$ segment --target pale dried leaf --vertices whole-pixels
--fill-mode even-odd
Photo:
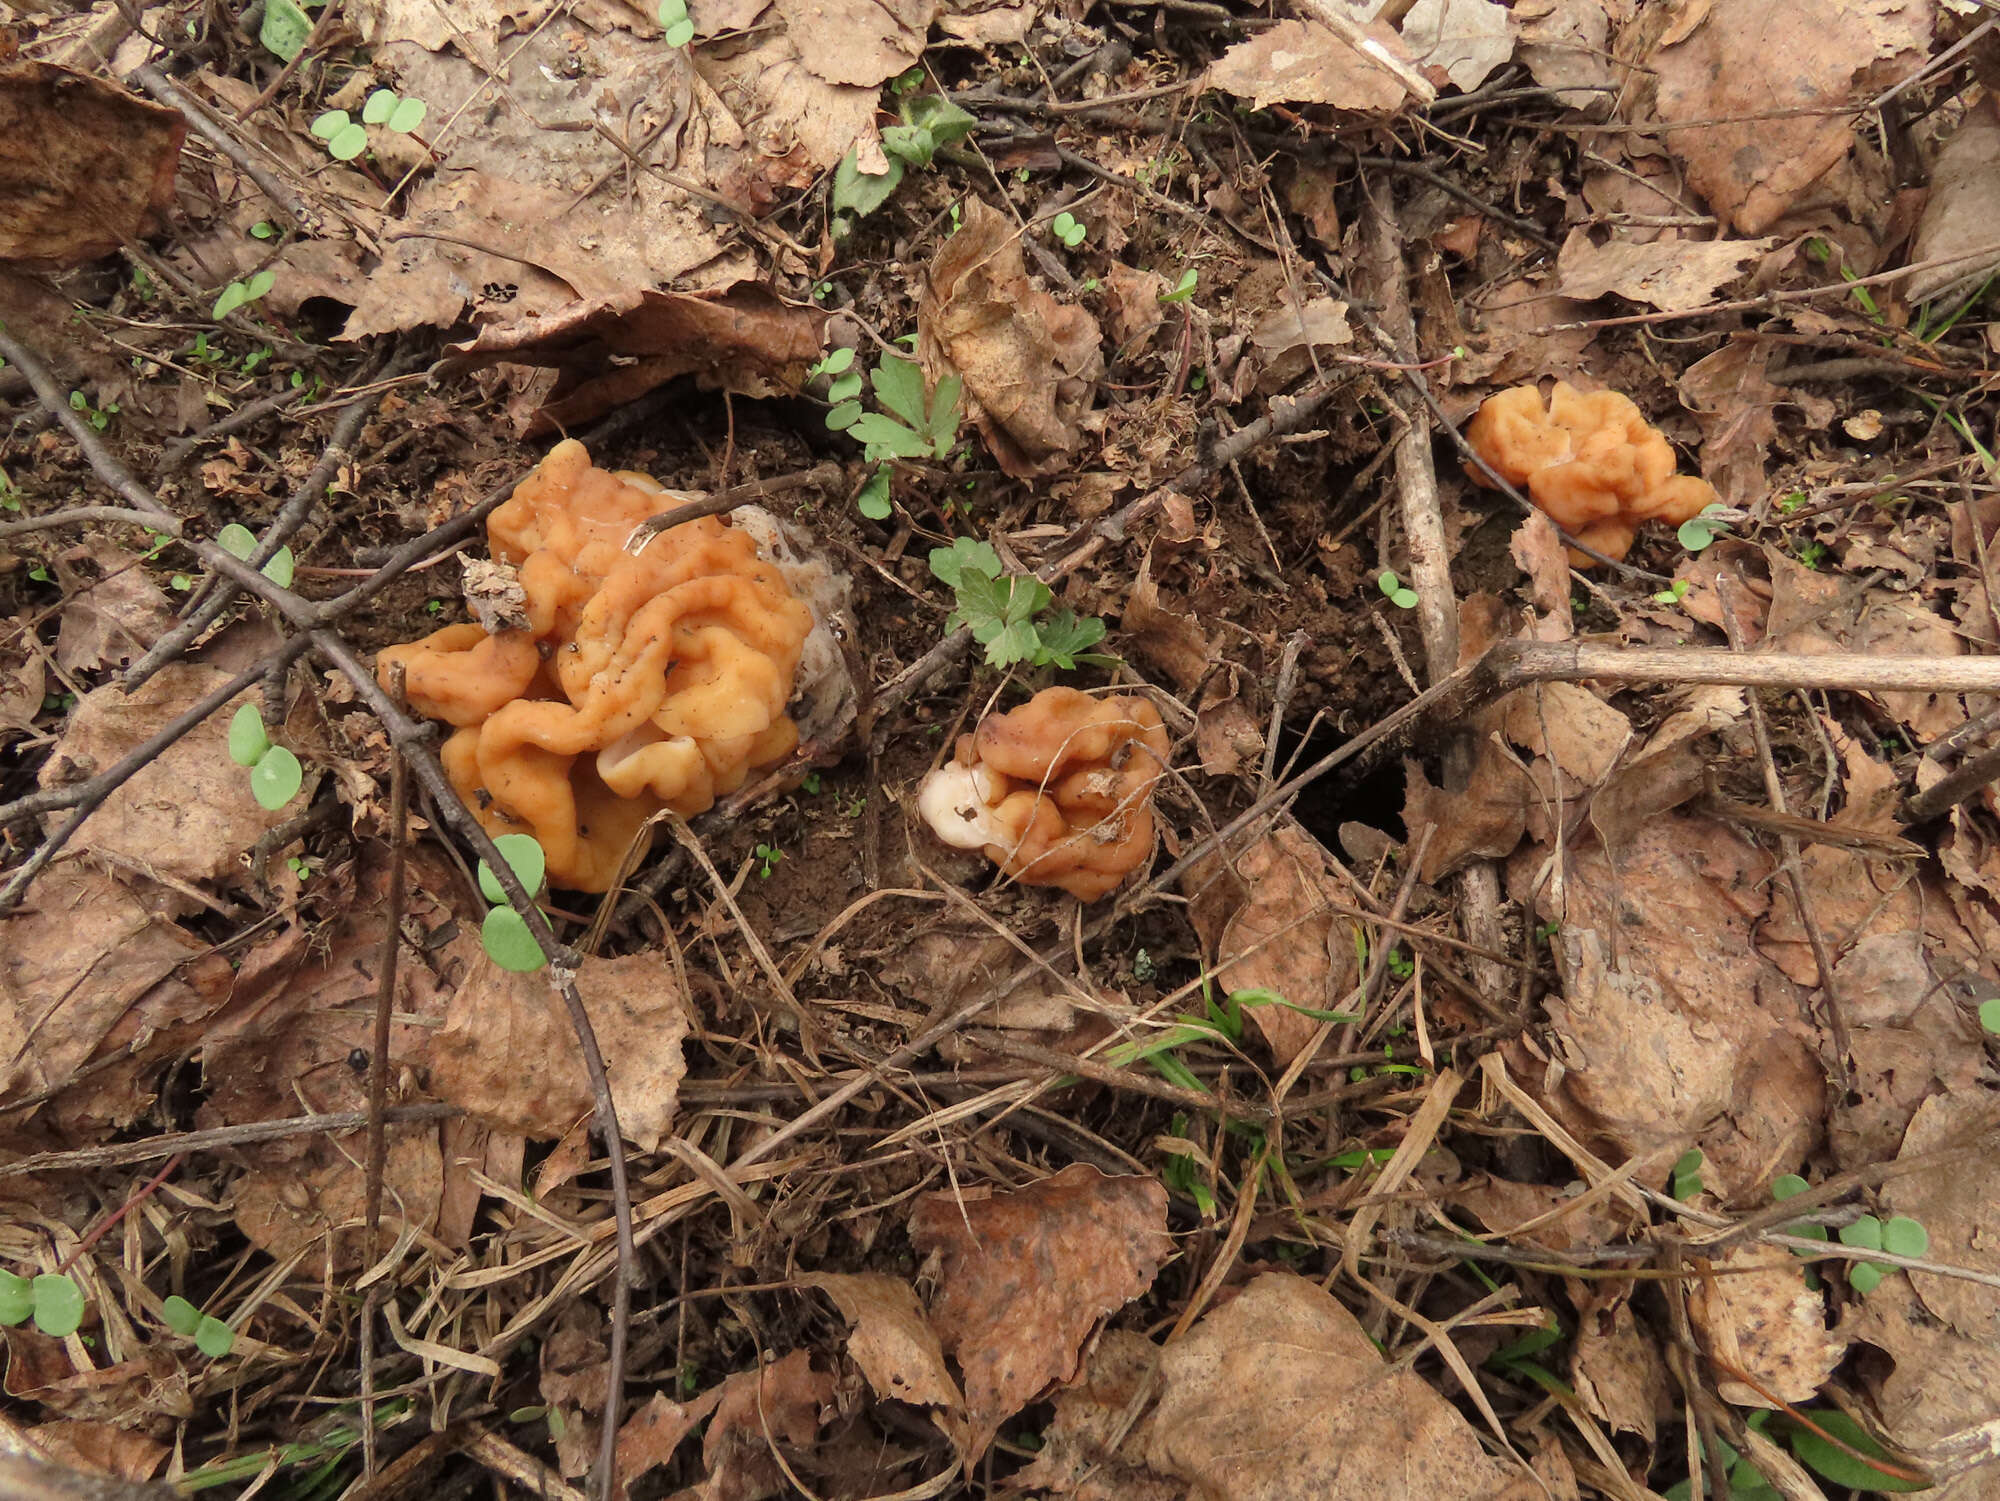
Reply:
[[[1596,245],[1585,228],[1571,231],[1559,257],[1559,292],[1585,302],[1610,293],[1665,311],[1696,311],[1708,305],[1721,287],[1735,280],[1749,263],[1761,257],[1774,240],[1658,241],[1644,244],[1618,240]]]
[[[1911,275],[1903,287],[1912,304],[1971,290],[2000,266],[2000,178],[2000,99],[1989,93],[1967,112],[1956,131],[1943,146],[1931,168],[1929,190],[1909,254],[1909,263],[1943,262]]]
[[[1513,7],[1513,16],[1521,31],[1516,55],[1540,86],[1557,94],[1559,103],[1572,110],[1587,109],[1616,84],[1610,56],[1610,21],[1603,0],[1522,0]]]
[[[943,1347],[907,1280],[878,1273],[843,1274],[817,1273],[801,1280],[828,1293],[852,1327],[847,1350],[880,1398],[957,1410],[964,1402],[946,1366]]]
[[[1421,69],[1442,71],[1452,84],[1466,92],[1477,88],[1493,71],[1511,61],[1514,48],[1514,23],[1507,8],[1493,0],[1416,0],[1402,23],[1403,42]]]
[[[776,11],[793,37],[810,40],[802,55],[808,70],[830,83],[875,87],[909,68],[922,53],[925,36],[937,8],[936,0],[776,0]]]
[[[919,1252],[940,1254],[944,1268],[932,1320],[961,1367],[969,1421],[967,1462],[985,1452],[1000,1424],[1054,1383],[1074,1376],[1082,1343],[1100,1320],[1147,1290],[1172,1247],[1166,1231],[1167,1195],[1156,1178],[1110,1177],[1079,1163],[1026,1188],[978,1199],[945,1192],[926,1195],[913,1210],[908,1231]]]
[[[2000,1247],[1993,1230],[1993,1205],[2000,1200],[2000,1155],[1983,1150],[1894,1178],[1883,1186],[1884,1204],[1893,1212],[1919,1220],[1930,1234],[1929,1258],[1947,1266],[1967,1268],[1990,1275],[2000,1273]],[[1961,1091],[1936,1095],[1918,1107],[1898,1155],[1909,1158],[1956,1143],[1991,1139],[1996,1123],[1990,1100],[1975,1092]],[[1911,1271],[1910,1279],[1925,1306],[1961,1334],[1988,1342],[2000,1340],[2000,1289],[1953,1277]]]
[[[1845,1354],[1847,1340],[1828,1331],[1825,1297],[1807,1285],[1805,1265],[1783,1247],[1742,1246],[1718,1258],[1694,1258],[1694,1267],[1719,1273],[1690,1279],[1687,1296],[1689,1320],[1716,1364],[1719,1396],[1739,1406],[1770,1407],[1774,1404],[1759,1389],[1784,1402],[1803,1403],[1816,1395]],[[1731,1377],[1731,1370],[1744,1372],[1756,1385]]]
[[[139,556],[101,540],[85,544],[94,575],[80,576],[72,559],[58,557],[57,572],[65,591],[56,650],[56,663],[67,672],[94,672],[106,666],[123,666],[148,650],[174,619],[173,608],[164,592],[152,582]]]
[[[1183,1479],[1218,1501],[1370,1501],[1397,1496],[1422,1496],[1435,1501],[1490,1501],[1508,1487],[1510,1471],[1486,1454],[1468,1421],[1407,1365],[1389,1365],[1351,1313],[1313,1282],[1281,1271],[1264,1273],[1160,1355],[1162,1394],[1130,1444],[1155,1472]]]
[[[569,1015],[544,974],[503,972],[480,952],[473,955],[430,1051],[432,1088],[440,1095],[495,1127],[539,1139],[559,1137],[593,1108],[589,1085]],[[644,1151],[654,1151],[671,1124],[684,1071],[681,1043],[687,1028],[687,1004],[664,958],[656,953],[584,960],[576,981],[604,1057],[621,1130]]]
[[[185,882],[223,881],[241,874],[241,857],[266,833],[298,809],[265,810],[252,798],[248,771],[228,758],[228,724],[236,706],[259,701],[254,689],[244,693],[142,767],[111,795],[70,844],[72,850],[101,853],[133,869]],[[77,702],[60,742],[37,774],[43,788],[60,786],[108,769],[151,737],[197,699],[227,682],[230,675],[211,667],[172,663],[131,694],[114,684],[91,691]]]
[[[1387,70],[1363,55],[1329,28],[1312,21],[1286,20],[1231,48],[1212,65],[1207,76],[1208,85],[1250,100],[1254,110],[1276,103],[1319,104],[1357,113],[1387,114],[1399,109],[1408,97],[1407,89]],[[1394,55],[1407,56],[1401,40],[1377,25],[1369,33]]]

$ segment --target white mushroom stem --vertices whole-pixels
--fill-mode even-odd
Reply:
[[[967,767],[954,762],[930,772],[918,790],[917,805],[920,816],[942,842],[959,849],[979,849],[988,844],[1013,845],[1015,835],[995,817],[995,807],[1002,789],[994,773],[982,766]]]

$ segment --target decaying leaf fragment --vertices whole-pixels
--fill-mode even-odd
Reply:
[[[34,269],[57,270],[105,255],[148,231],[170,208],[186,124],[179,111],[142,100],[116,84],[46,63],[19,62],[0,69],[0,259],[20,262]]]
[[[1389,114],[1402,106],[1410,94],[1392,72],[1364,55],[1330,28],[1311,21],[1286,20],[1231,48],[1208,70],[1209,85],[1250,100],[1253,109],[1262,109],[1273,103],[1318,104],[1362,114]],[[1401,40],[1385,27],[1370,27],[1369,38],[1392,55],[1408,59]]]
[[[1110,1177],[1080,1163],[1029,1187],[984,1198],[937,1192],[920,1200],[910,1218],[910,1239],[919,1251],[939,1254],[944,1268],[932,1320],[962,1370],[970,1428],[966,1452],[968,1462],[984,1452],[1002,1422],[1054,1383],[1075,1375],[1080,1347],[1099,1320],[1145,1292],[1172,1248],[1166,1229],[1167,1191],[1150,1177]]]
[[[1823,1294],[1806,1285],[1804,1264],[1783,1247],[1744,1246],[1713,1260],[1696,1259],[1695,1268],[1719,1274],[1696,1277],[1688,1287],[1688,1314],[1697,1333],[1717,1364],[1718,1392],[1724,1400],[1743,1406],[1770,1407],[1775,1400],[1800,1404],[1815,1396],[1845,1353],[1847,1340],[1828,1331]],[[1742,1372],[1750,1381],[1732,1378],[1731,1371]]]
[[[878,1273],[841,1274],[820,1272],[801,1280],[828,1293],[853,1327],[847,1350],[880,1398],[957,1410],[964,1402],[945,1362],[943,1347],[908,1281]]]
[[[928,286],[919,304],[920,357],[932,383],[954,371],[963,377],[967,408],[1002,469],[1017,479],[1056,471],[1081,441],[1079,426],[1089,411],[1103,361],[1098,324],[1082,307],[1064,304],[1029,282],[1020,247],[1018,226],[976,197],[966,200],[963,226],[945,242],[930,267]]]

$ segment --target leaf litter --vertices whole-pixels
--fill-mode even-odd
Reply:
[[[1139,12],[837,1],[439,8],[371,0],[312,34],[284,74],[247,32],[182,56],[104,7],[25,25],[14,140],[53,128],[48,80],[101,111],[120,172],[78,175],[72,149],[17,170],[0,310],[25,351],[0,377],[29,413],[0,443],[0,748],[11,783],[0,974],[0,1270],[76,1279],[89,1338],[0,1330],[26,1449],[75,1471],[208,1487],[328,1462],[343,1480],[449,1430],[428,1463],[631,1497],[926,1494],[1154,1497],[1677,1494],[1704,1428],[1768,1407],[1781,1457],[1838,1404],[1956,1494],[1983,1483],[1976,1436],[2000,1408],[1984,1156],[2000,1003],[2000,828],[1990,787],[1929,811],[1921,801],[1988,745],[1992,435],[1972,393],[1989,358],[1986,52],[1951,7],[1449,1],[1132,26]],[[486,905],[428,793],[394,831],[391,746],[323,636],[369,651],[463,618],[457,566],[387,576],[361,616],[290,621],[332,660],[290,672],[258,607],[205,612],[202,560],[176,533],[48,512],[107,500],[94,434],[197,543],[229,523],[287,530],[308,598],[374,575],[381,554],[531,467],[516,441],[603,421],[609,461],[693,493],[786,479],[833,455],[847,481],[776,503],[855,584],[841,648],[865,683],[858,738],[790,766],[668,839],[605,912],[544,892],[621,1121],[640,1283],[614,1388],[615,1177],[568,1009],[544,972],[502,972],[479,944]],[[1022,688],[953,654],[926,554],[959,538],[1111,633],[1074,683],[1148,693],[1178,738],[1151,868],[1102,907],[999,884],[907,825],[900,802],[961,731]],[[1649,532],[1629,573],[1574,570],[1554,526],[1464,482],[1438,436],[1501,385],[1555,379],[1628,392],[1729,506],[1708,547]],[[1608,640],[1667,654],[1655,676],[1525,682],[1313,782],[1292,777],[1491,645],[1587,650]],[[215,716],[108,794],[45,869],[26,865],[104,771],[249,666],[307,795],[261,809]],[[926,456],[862,463],[836,424],[830,344],[867,380],[897,350],[922,368]],[[414,132],[370,122],[344,161],[307,127],[384,92],[424,106]],[[1919,664],[1866,688],[1755,676],[1759,659]],[[1453,598],[1401,608],[1427,567],[1407,506],[1433,494]],[[194,1351],[157,1313],[169,1291],[228,1321],[234,1353]],[[919,163],[890,155],[933,97],[974,122]],[[118,675],[194,613],[197,651],[128,688]],[[1385,217],[1409,282],[1383,287],[1352,253]],[[369,1168],[376,1004],[387,997],[386,1127]],[[1742,683],[1675,675],[1734,638],[1748,655]],[[1916,1267],[1867,1260],[1890,1224],[1923,1226]],[[876,176],[901,174],[869,214],[842,204],[839,170]],[[1861,1260],[1800,1258],[1784,1232],[1818,1232]],[[1773,1202],[1797,1183],[1830,1190],[1792,1221]]]

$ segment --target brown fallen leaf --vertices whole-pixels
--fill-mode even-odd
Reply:
[[[852,1326],[847,1349],[879,1398],[956,1410],[963,1408],[963,1399],[947,1368],[942,1345],[907,1280],[877,1273],[844,1274],[818,1273],[801,1280],[828,1293]]]
[[[1944,1265],[2000,1274],[2000,1247],[1993,1234],[1993,1205],[2000,1200],[2000,1157],[1990,1147],[1999,1126],[1988,1099],[1975,1092],[1959,1091],[1933,1096],[1918,1108],[1902,1144],[1901,1157],[1913,1157],[1957,1142],[1985,1140],[1989,1149],[1905,1174],[1884,1184],[1883,1201],[1893,1212],[1918,1220],[1930,1234],[1928,1257]],[[1957,1278],[1913,1271],[1909,1278],[1924,1306],[1962,1335],[1990,1342],[2000,1340],[2000,1289]]]
[[[1088,415],[1103,362],[1098,325],[1084,308],[1061,303],[1029,282],[1019,242],[1019,229],[1009,217],[975,197],[966,201],[962,227],[946,241],[932,262],[919,309],[919,355],[932,383],[953,372],[963,376],[967,409],[1004,472],[1018,479],[1057,471],[1082,441],[1080,425]]]
[[[1161,1354],[1159,1401],[1123,1447],[1157,1473],[1183,1480],[1214,1501],[1380,1501],[1384,1497],[1423,1496],[1429,1501],[1492,1501],[1510,1491],[1511,1470],[1486,1454],[1468,1421],[1406,1364],[1389,1365],[1353,1315],[1315,1283],[1288,1273],[1265,1272]]]
[[[85,1474],[105,1475],[138,1482],[152,1478],[170,1451],[169,1446],[145,1434],[104,1421],[68,1420],[36,1425],[24,1431],[36,1451]]]
[[[1831,8],[1815,0],[1716,0],[1685,12],[1693,27],[1656,50],[1648,61],[1656,76],[1655,114],[1674,129],[1665,138],[1717,215],[1745,235],[1757,235],[1776,221],[1807,187],[1845,157],[1854,139],[1852,118],[1840,107],[1890,86],[1923,65],[1930,41],[1935,7],[1929,0],[1857,0]]]
[[[1509,9],[1493,0],[1415,0],[1400,25],[1404,46],[1420,69],[1435,81],[1441,78],[1464,91],[1474,90],[1496,69],[1507,64],[1513,56],[1515,27]]]
[[[1217,986],[1224,992],[1270,989],[1299,1007],[1338,1010],[1357,977],[1350,920],[1333,913],[1327,904],[1339,892],[1321,844],[1297,824],[1286,822],[1235,859],[1233,876],[1207,860],[1189,873],[1190,916],[1206,950],[1215,957]],[[1310,1042],[1322,1023],[1286,1006],[1271,1004],[1246,1009],[1280,1066],[1287,1064]]]
[[[743,286],[712,294],[632,290],[573,304],[558,314],[525,324],[491,328],[469,343],[453,346],[455,366],[473,368],[502,362],[559,367],[564,375],[529,425],[530,435],[570,429],[677,377],[692,374],[700,386],[755,397],[790,394],[802,383],[806,369],[820,352],[825,314],[816,308],[791,306],[758,286]]]
[[[1704,435],[1699,467],[1725,504],[1744,506],[1760,502],[1766,493],[1766,470],[1770,449],[1777,439],[1776,406],[1793,400],[1792,394],[1772,383],[1765,373],[1771,351],[1763,340],[1735,339],[1686,368],[1676,387],[1695,415]]]
[[[719,1384],[686,1405],[672,1401],[658,1391],[619,1428],[617,1454],[617,1494],[621,1501],[629,1494],[630,1484],[653,1469],[670,1462],[682,1441],[716,1409],[725,1388]]]
[[[20,61],[0,67],[0,260],[16,261],[33,270],[60,270],[110,253],[147,233],[172,207],[175,177],[186,124],[179,111],[143,100],[115,83],[45,63]]]
[[[1250,100],[1252,109],[1262,109],[1273,103],[1318,104],[1356,113],[1384,115],[1399,109],[1410,95],[1393,74],[1368,58],[1330,28],[1311,21],[1286,20],[1229,49],[1208,69],[1207,85]],[[1400,38],[1383,26],[1370,25],[1368,37],[1389,54],[1408,62],[1408,52]]]
[[[123,1081],[127,1095],[92,1076],[91,1103],[70,1107],[87,1132],[128,1124],[151,1102],[152,1093],[136,1081],[188,1040],[188,1028],[214,1009],[222,995],[200,991],[175,977],[177,972],[204,953],[205,947],[115,879],[83,861],[64,861],[41,875],[22,911],[8,920],[0,953],[0,1112],[65,1092],[88,1063],[127,1052]],[[8,1113],[0,1117],[17,1127],[24,1117]]]
[[[252,798],[248,772],[228,758],[228,725],[235,706],[258,701],[253,688],[151,760],[107,799],[72,842],[70,848],[102,855],[131,870],[185,882],[224,882],[242,874],[241,858],[262,835],[285,820],[288,810],[265,810]],[[131,694],[113,684],[88,692],[75,705],[62,738],[37,775],[42,788],[60,786],[107,769],[142,744],[195,700],[226,682],[230,674],[205,666],[173,663]]]
[[[1145,1292],[1173,1247],[1166,1231],[1167,1195],[1157,1179],[1136,1176],[1110,1177],[1079,1163],[1041,1182],[981,1199],[940,1192],[920,1199],[909,1220],[910,1241],[921,1253],[938,1253],[944,1265],[932,1320],[961,1369],[970,1428],[964,1456],[968,1465],[986,1451],[1001,1423],[1051,1386],[1076,1374],[1081,1344],[1100,1320]]]
[[[1771,857],[1718,821],[1675,813],[1640,828],[1614,859],[1600,845],[1572,846],[1560,883],[1561,906],[1545,901],[1544,914],[1561,919],[1554,945],[1563,996],[1548,1003],[1560,1069],[1547,1104],[1583,1136],[1611,1142],[1627,1157],[1697,1140],[1708,1158],[1705,1181],[1722,1196],[1741,1192],[1800,1162],[1818,1141],[1825,1115],[1825,1069],[1805,1039],[1816,1036],[1801,994],[1752,944],[1752,934],[1770,906]],[[1510,864],[1510,883],[1522,894],[1552,852],[1526,849]]]
[[[938,7],[937,0],[776,0],[775,11],[793,37],[811,41],[801,54],[809,71],[831,83],[874,87],[911,67],[922,53],[926,34]]]
[[[1959,1463],[1984,1449],[1982,1430],[2000,1408],[2000,1342],[1958,1334],[1930,1316],[1907,1278],[1891,1275],[1868,1296],[1847,1301],[1838,1330],[1845,1337],[1877,1347],[1893,1361],[1893,1369],[1882,1371],[1887,1362],[1870,1362],[1866,1368],[1884,1437],[1921,1457],[1956,1437]],[[1951,1475],[1924,1495],[1939,1501],[1982,1501],[1993,1492],[1990,1464]],[[1970,1456],[1964,1442],[1971,1435]]]
[[[703,1452],[709,1475],[707,1486],[700,1493],[703,1501],[753,1501],[786,1493],[790,1488],[771,1451],[774,1441],[787,1450],[794,1465],[813,1442],[832,1402],[836,1384],[830,1374],[813,1372],[807,1351],[796,1350],[754,1371],[737,1372],[721,1383],[716,1411],[705,1436]]]
[[[1636,1434],[1649,1446],[1654,1442],[1662,1416],[1673,1412],[1676,1392],[1661,1353],[1660,1341],[1637,1323],[1627,1298],[1619,1297],[1610,1306],[1579,1313],[1571,1373],[1578,1397],[1588,1411],[1617,1431]]]
[[[1966,112],[1958,127],[1939,152],[1931,168],[1929,190],[1908,257],[1912,266],[1932,261],[1941,263],[1910,275],[1904,291],[1911,304],[1962,295],[1982,283],[2000,261],[1991,247],[2000,245],[2000,99],[1988,92]]]
[[[1688,1318],[1715,1364],[1718,1394],[1733,1405],[1770,1408],[1776,1400],[1803,1404],[1817,1394],[1845,1354],[1847,1340],[1829,1331],[1824,1294],[1807,1285],[1805,1265],[1784,1247],[1742,1246],[1714,1259],[1694,1258],[1696,1271],[1714,1271],[1718,1275],[1693,1277],[1688,1288]],[[1755,1386],[1731,1374],[1742,1372]]]
[[[560,1137],[593,1108],[589,1085],[568,1013],[542,973],[507,973],[468,943],[468,969],[427,1052],[432,1090],[490,1125],[537,1139]],[[578,970],[577,984],[605,1060],[621,1131],[644,1151],[654,1151],[672,1123],[685,1066],[680,1046],[688,1025],[687,1003],[664,959],[656,953],[589,959]]]
[[[560,1419],[553,1423],[558,1470],[571,1480],[586,1473],[597,1454],[605,1409],[609,1366],[602,1312],[586,1303],[571,1304],[541,1346],[538,1357],[538,1387],[541,1398]]]
[[[1206,675],[1215,651],[1190,611],[1165,604],[1152,574],[1154,547],[1149,547],[1131,587],[1120,621],[1119,632],[1135,654],[1167,674],[1179,691],[1190,692]]]
[[[151,581],[140,557],[101,539],[87,544],[76,554],[57,557],[57,575],[65,593],[55,659],[66,672],[94,672],[108,666],[123,666],[145,652],[174,621],[174,611],[164,592]]]
[[[1563,246],[1558,263],[1560,295],[1586,302],[1610,293],[1665,311],[1694,311],[1709,305],[1719,288],[1739,277],[1747,264],[1761,257],[1774,240],[1656,241],[1640,244],[1616,239],[1597,245],[1586,228],[1573,229]]]
[[[1103,1501],[1185,1501],[1185,1487],[1148,1471],[1137,1457],[1124,1454],[1120,1448],[1130,1431],[1130,1416],[1149,1395],[1159,1361],[1161,1348],[1136,1331],[1111,1329],[1095,1341],[1077,1380],[1053,1393],[1054,1420],[1043,1430],[1044,1448],[1017,1479],[1025,1490],[1041,1489]]]
[[[1586,109],[1615,86],[1610,47],[1610,20],[1603,0],[1518,0],[1511,10],[1521,37],[1515,54],[1538,85],[1557,94],[1559,103],[1572,110]]]
[[[1489,731],[1475,741],[1473,766],[1465,788],[1456,792],[1433,786],[1418,760],[1405,759],[1406,787],[1403,820],[1413,844],[1428,834],[1420,870],[1421,879],[1432,885],[1477,858],[1502,858],[1519,846],[1539,790],[1518,757],[1504,750]]]

